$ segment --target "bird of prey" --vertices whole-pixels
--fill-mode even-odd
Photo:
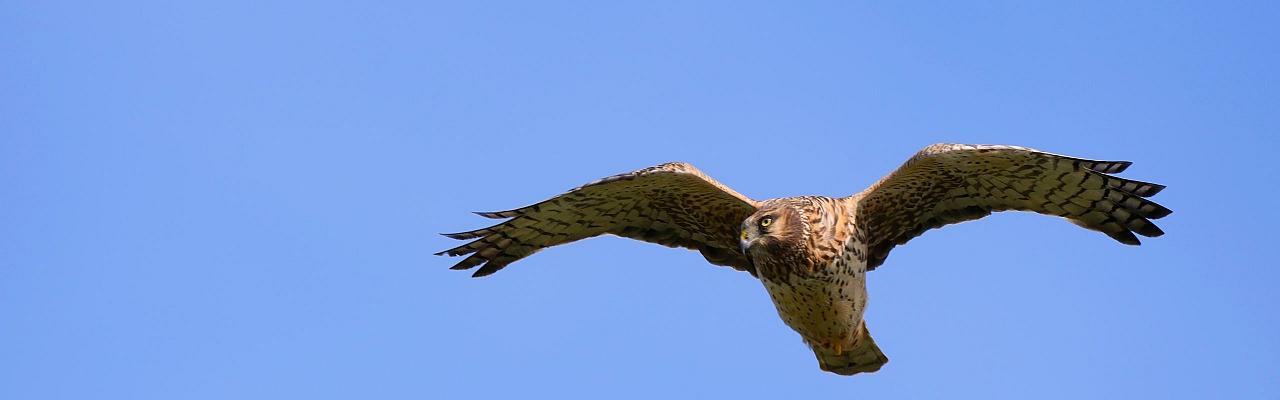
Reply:
[[[1077,225],[1100,232],[1126,245],[1140,245],[1136,234],[1153,238],[1164,233],[1151,221],[1171,214],[1169,209],[1147,199],[1165,186],[1112,176],[1132,164],[1127,161],[1097,161],[1058,155],[1017,146],[937,144],[923,148],[895,171],[861,192],[847,197],[800,196],[757,201],[740,194],[685,163],[668,163],[606,178],[529,206],[508,211],[476,213],[484,217],[506,220],[490,227],[444,236],[471,242],[436,254],[467,257],[452,267],[455,271],[479,267],[473,277],[487,276],[544,248],[606,234],[699,251],[711,263],[748,272],[762,282],[783,321],[799,334],[816,355],[820,369],[843,375],[878,371],[888,360],[871,337],[863,317],[867,298],[865,274],[881,265],[892,249],[932,228],[981,218],[993,212],[1015,210],[1062,217]]]

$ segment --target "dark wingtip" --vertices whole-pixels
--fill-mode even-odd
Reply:
[[[509,210],[507,211],[500,211],[488,212],[478,211],[472,212],[475,214],[486,218],[495,219],[501,219],[514,217],[516,210]]]
[[[1132,161],[1117,161],[1109,166],[1107,173],[1118,173],[1122,172],[1132,165]]]
[[[1168,209],[1168,208],[1158,204],[1153,203],[1155,207],[1150,213],[1147,218],[1152,219],[1159,219],[1167,216],[1171,214],[1172,210]]]
[[[1126,229],[1127,230],[1121,230],[1111,233],[1107,235],[1114,239],[1123,244],[1137,246],[1141,245],[1141,242],[1133,232]]]
[[[468,231],[469,232],[446,233],[439,233],[440,235],[451,239],[460,240],[464,240],[470,238],[467,234],[472,232]]]
[[[1148,222],[1144,225],[1142,225],[1136,229],[1134,231],[1143,236],[1150,237],[1158,237],[1164,235],[1165,232],[1153,223]]]
[[[477,266],[486,262],[487,260],[477,254],[473,254],[454,265],[449,268],[452,270],[464,270],[476,267]],[[459,255],[461,254],[450,253],[450,255]]]
[[[1167,187],[1161,184],[1147,183],[1151,187],[1145,191],[1145,196],[1148,197],[1153,196],[1159,193]]]
[[[505,221],[483,228],[460,232],[452,233],[441,233],[443,236],[458,240],[465,240],[479,238],[489,235],[496,232],[504,226],[514,221],[514,219]]]
[[[488,276],[496,272],[502,268],[490,268],[490,266],[486,264],[486,265],[482,267],[472,274],[471,278],[480,278]]]

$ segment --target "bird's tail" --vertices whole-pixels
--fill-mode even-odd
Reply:
[[[853,375],[858,373],[878,371],[883,365],[887,363],[888,359],[871,337],[864,321],[860,324],[854,340],[852,346],[838,350],[819,345],[810,345],[819,361],[820,369],[842,375]]]

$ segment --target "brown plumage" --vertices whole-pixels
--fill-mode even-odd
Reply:
[[[861,193],[842,198],[806,196],[754,201],[732,190],[685,163],[669,163],[602,179],[539,203],[513,210],[477,214],[507,220],[494,226],[445,236],[470,242],[437,255],[467,256],[452,269],[479,268],[472,276],[486,276],[541,249],[607,233],[669,246],[698,250],[711,263],[746,271],[761,280],[785,323],[798,332],[815,353],[822,369],[844,375],[876,371],[889,360],[871,338],[862,316],[866,305],[865,273],[881,265],[893,248],[931,229],[1008,210],[1027,211],[1062,217],[1080,226],[1103,233],[1124,244],[1139,245],[1138,235],[1153,237],[1164,234],[1151,220],[1170,215],[1170,210],[1147,199],[1165,187],[1111,176],[1131,165],[1125,161],[1096,161],[1062,156],[1014,146],[938,144],[924,148],[901,167]]]

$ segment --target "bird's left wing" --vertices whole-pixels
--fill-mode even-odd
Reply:
[[[1136,245],[1141,244],[1134,233],[1150,237],[1164,234],[1151,220],[1161,218],[1171,213],[1169,209],[1147,199],[1162,190],[1165,186],[1116,177],[1108,174],[1121,172],[1132,163],[1125,161],[1096,161],[1063,156],[1015,146],[936,144],[923,149],[898,169],[863,192],[848,198],[857,204],[856,218],[858,230],[868,244],[867,268],[879,267],[893,247],[906,242],[929,229],[980,218],[997,211],[1018,210],[1063,217],[1080,226],[1101,232],[1124,244]]]
[[[742,221],[758,209],[758,203],[713,180],[689,164],[676,162],[664,164],[602,179],[533,205],[509,211],[476,213],[484,217],[508,220],[488,228],[444,235],[459,240],[476,239],[468,243],[436,254],[453,256],[470,255],[451,268],[461,270],[481,266],[472,276],[478,277],[492,274],[509,264],[544,248],[604,234],[611,234],[669,246],[699,250],[709,262],[755,273],[751,265],[739,249],[738,235]]]

